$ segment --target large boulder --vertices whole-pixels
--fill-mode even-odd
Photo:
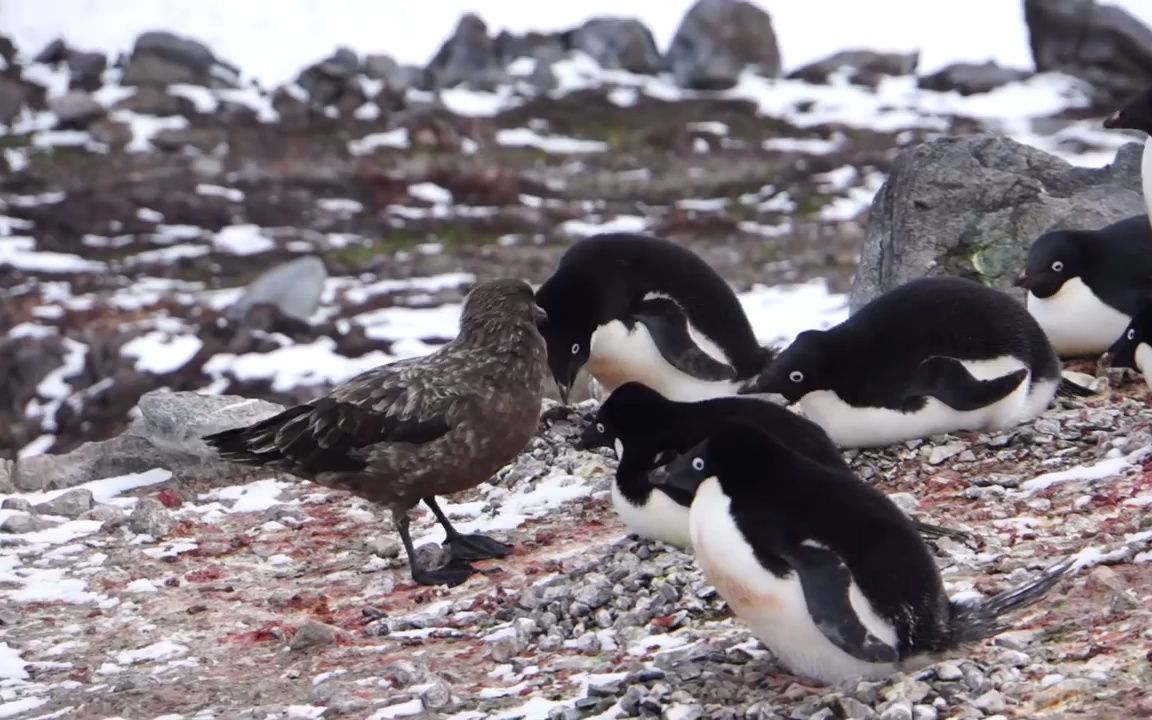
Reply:
[[[884,76],[900,76],[915,73],[919,59],[919,52],[899,53],[889,53],[858,49],[837,52],[830,56],[804,66],[790,73],[787,77],[815,84],[825,84],[833,75],[841,75],[849,83],[871,87],[875,87]]]
[[[1145,211],[1140,189],[1140,146],[1132,142],[1121,148],[1111,166],[1091,169],[1073,166],[1059,158],[1001,136],[982,134],[938,139],[906,150],[895,159],[889,176],[872,203],[866,239],[850,293],[850,309],[854,311],[878,295],[908,281],[925,276],[956,275],[973,278],[1022,298],[1022,292],[1011,285],[1020,268],[1034,238],[1051,229],[1094,229]]]
[[[1024,7],[1033,58],[1038,71],[1061,71],[1086,80],[1097,102],[1105,106],[1118,104],[1152,84],[1152,30],[1121,8],[1109,5],[1099,5],[1093,0],[1024,0]]]
[[[618,17],[597,17],[589,20],[569,34],[570,49],[582,51],[592,57],[601,67],[643,74],[656,74],[662,69],[663,63],[650,30],[638,19]]]
[[[703,90],[732,88],[737,82],[745,68],[753,67],[766,76],[779,77],[781,69],[781,59],[770,16],[761,8],[744,0],[698,0],[682,20],[665,57],[665,64],[681,87]]]
[[[328,274],[323,261],[316,256],[306,256],[282,264],[268,270],[253,280],[237,300],[226,312],[228,317],[237,321],[243,319],[254,305],[272,304],[285,316],[306,322],[318,307]]]
[[[194,40],[180,37],[170,32],[154,31],[141,34],[136,40],[132,54],[123,75],[122,84],[129,85],[167,86],[173,84],[192,84],[213,87],[235,87],[238,80],[238,70],[233,66],[217,58],[207,46]]]
[[[274,403],[235,396],[202,395],[198,393],[157,390],[143,395],[138,404],[139,416],[124,433],[110,440],[87,443],[65,455],[38,455],[12,461],[0,461],[0,492],[50,490],[70,487],[97,479],[164,468],[180,479],[210,482],[240,482],[263,471],[222,462],[213,449],[201,440],[203,435],[253,423],[280,412],[284,408]]]
[[[499,63],[494,43],[483,20],[473,13],[467,13],[460,19],[452,36],[446,40],[426,68],[427,81],[435,88],[449,88],[462,85],[477,89],[491,89],[506,79],[503,67]]]
[[[0,125],[7,125],[17,118],[25,103],[28,93],[27,88],[17,80],[0,77]]]
[[[341,47],[331,56],[304,69],[297,78],[297,83],[308,96],[310,102],[314,107],[321,108],[335,107],[347,114],[352,112],[367,100],[357,77],[361,64],[358,55],[349,48]]]

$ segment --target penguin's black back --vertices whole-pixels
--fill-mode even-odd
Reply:
[[[861,400],[889,401],[902,395],[907,382],[924,359],[937,355],[964,360],[984,360],[1010,355],[1025,363],[1036,380],[1058,379],[1060,364],[1042,328],[1021,304],[1008,295],[974,281],[955,277],[915,279],[884,294],[867,304],[842,323],[820,334],[824,369],[841,395],[850,389]]]
[[[763,567],[780,575],[789,571],[789,566],[771,551],[783,528],[792,544],[812,539],[839,555],[878,614],[897,627],[900,656],[945,648],[949,644],[948,599],[934,559],[913,523],[885,494],[861,481],[848,469],[832,467],[797,453],[783,443],[753,428],[754,433],[741,433],[742,457],[728,459],[722,467],[713,467],[731,500],[730,511],[741,533],[748,539]],[[729,475],[740,475],[734,484]]]
[[[571,306],[595,308],[595,325],[625,316],[650,293],[664,294],[674,299],[684,310],[693,326],[705,334],[727,354],[739,377],[747,377],[761,371],[770,354],[757,343],[752,327],[735,293],[719,274],[693,252],[672,242],[646,235],[627,233],[604,233],[575,242],[561,257],[556,272],[541,287],[537,294],[538,301],[549,314],[562,316],[571,311]],[[599,296],[593,299],[583,294],[593,291]]]

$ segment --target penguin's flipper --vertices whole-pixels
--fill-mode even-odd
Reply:
[[[837,647],[854,658],[870,663],[893,663],[899,660],[898,650],[875,636],[865,627],[851,603],[849,593],[852,581],[850,571],[836,553],[818,544],[807,542],[783,550],[780,555],[798,574],[809,613],[814,623],[823,635]]]
[[[642,301],[633,318],[644,325],[661,354],[673,367],[691,376],[709,381],[733,380],[737,376],[734,368],[704,352],[694,341],[689,331],[687,316],[677,303],[670,299],[660,297]]]
[[[1001,400],[1017,389],[1028,376],[1028,371],[1022,368],[997,378],[986,380],[977,380],[960,361],[954,358],[942,356],[932,356],[923,361],[917,369],[906,395],[906,400],[927,396],[934,397],[955,410],[960,411],[978,410]]]

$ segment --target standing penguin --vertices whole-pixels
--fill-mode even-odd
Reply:
[[[1061,386],[1060,364],[1042,329],[1023,307],[1008,295],[967,279],[942,277],[913,280],[876,298],[839,325],[824,331],[808,330],[799,335],[746,391],[780,393],[790,402],[798,402],[805,416],[819,424],[840,447],[878,446],[950,431],[1004,429],[1041,414]]]
[[[1050,567],[1033,580],[992,597],[972,602],[949,601],[933,558],[909,519],[882,493],[859,480],[852,473],[813,461],[754,427],[734,422],[717,430],[705,441],[653,475],[653,481],[693,495],[689,522],[693,552],[700,569],[741,620],[793,673],[825,683],[880,677],[930,664],[960,645],[1007,630],[1000,618],[1007,612],[1036,602],[1072,567],[1072,558]]]
[[[550,317],[544,331],[550,368],[564,402],[580,369],[585,366],[607,393],[629,380],[640,381],[672,399],[688,401],[735,394],[743,381],[762,371],[773,354],[758,344],[750,324],[733,290],[713,269],[691,251],[665,240],[637,234],[609,233],[580,240],[564,253],[554,274],[537,291],[538,302]]]
[[[689,510],[693,496],[668,486],[655,487],[649,480],[650,471],[697,445],[719,426],[736,419],[753,425],[800,454],[822,464],[845,471],[850,469],[835,445],[818,425],[777,404],[747,396],[731,396],[690,403],[672,401],[640,383],[630,382],[619,387],[605,400],[577,444],[577,450],[615,446],[619,465],[610,491],[614,508],[631,532],[684,548],[689,547]],[[949,536],[966,540],[966,533],[916,521],[916,528],[927,537]]]
[[[1104,128],[1135,130],[1141,131],[1148,135],[1143,150],[1141,167],[1143,195],[1150,219],[1152,216],[1152,86],[1135,97],[1124,106],[1109,115],[1103,122]]]
[[[1138,215],[1094,231],[1060,230],[1042,234],[1030,248],[1024,270],[1014,283],[1028,290],[1026,305],[1028,310],[1044,330],[1057,353],[1063,356],[1098,355],[1119,337],[1138,309],[1152,294],[1152,228],[1147,215]]]
[[[1143,375],[1147,385],[1152,389],[1152,301],[1137,312],[1132,321],[1122,334],[1109,348],[1101,360],[1103,364],[1119,368],[1126,368],[1138,371]]]

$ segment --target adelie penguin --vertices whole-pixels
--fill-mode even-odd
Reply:
[[[1106,117],[1102,125],[1109,129],[1121,129],[1141,131],[1147,135],[1143,151],[1141,167],[1142,181],[1142,191],[1149,217],[1152,217],[1152,87],[1149,87],[1126,104]]]
[[[1152,390],[1152,301],[1137,312],[1132,321],[1117,340],[1109,348],[1101,359],[1101,364],[1112,367],[1132,369],[1141,373],[1148,387]]]
[[[1030,248],[1025,267],[1014,284],[1028,289],[1026,308],[1044,330],[1057,353],[1063,356],[1100,355],[1119,337],[1136,312],[1152,295],[1152,228],[1147,215],[1138,215],[1096,230],[1056,230],[1041,235]]]
[[[555,272],[537,291],[538,302],[548,315],[545,333],[551,372],[564,402],[580,369],[585,366],[607,394],[626,381],[640,381],[674,400],[690,401],[735,394],[743,382],[763,370],[773,354],[758,344],[750,324],[733,290],[714,270],[692,252],[673,243],[645,235],[615,233],[597,235],[577,242],[564,253]]]
[[[1006,631],[1002,618],[1007,612],[1035,603],[1074,565],[1071,558],[1049,567],[1031,581],[991,597],[971,602],[950,601],[932,556],[910,521],[886,496],[846,471],[813,461],[750,425],[734,423],[717,430],[704,442],[653,474],[653,481],[694,496],[689,519],[693,553],[702,572],[752,633],[795,675],[829,684],[914,670],[941,659],[964,644]]]
[[[640,383],[630,382],[619,387],[603,403],[577,443],[576,449],[615,447],[619,465],[610,491],[614,508],[631,532],[682,548],[689,548],[689,510],[693,497],[670,486],[653,487],[648,472],[695,446],[718,427],[735,419],[751,424],[814,461],[844,471],[849,469],[837,448],[819,426],[774,403],[749,397],[724,397],[690,403],[672,401]],[[967,540],[967,534],[916,521],[916,528],[927,537],[949,536],[961,540]]]
[[[946,432],[1006,429],[1040,414],[1050,404],[1058,389],[1082,396],[1091,392],[1061,379],[1061,366],[1042,329],[1022,305],[1003,293],[966,279],[945,277],[914,280],[879,296],[833,329],[803,331],[747,390],[782,394],[790,402],[798,402],[805,416],[822,427],[837,445],[844,447],[880,446]]]

